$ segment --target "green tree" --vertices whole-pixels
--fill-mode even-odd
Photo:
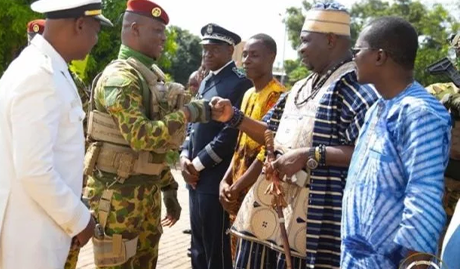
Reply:
[[[415,27],[419,35],[419,40],[420,44],[415,64],[415,77],[421,84],[426,86],[436,82],[448,81],[448,79],[443,77],[430,75],[426,70],[426,67],[438,60],[446,56],[449,48],[447,39],[450,34],[458,31],[460,25],[454,17],[441,5],[437,4],[431,7],[429,7],[418,1],[404,0],[395,0],[392,4],[378,0],[367,0],[356,4],[351,8],[353,38],[357,38],[357,34],[361,31],[364,24],[375,17],[393,15],[403,17]]]
[[[180,83],[184,85],[187,84],[190,74],[199,68],[201,64],[201,51],[202,49],[200,43],[201,39],[197,36],[192,34],[188,31],[176,26],[171,26],[170,30],[175,39],[177,44],[177,48],[174,55],[168,55],[168,59],[170,59],[171,63],[166,69],[165,67],[165,72],[169,73],[173,77],[175,81]]]
[[[305,0],[302,3],[302,7],[291,7],[286,10],[286,14],[287,16],[284,22],[287,28],[287,35],[293,49],[297,50],[300,44],[300,40],[299,36],[305,19],[305,15],[303,14],[303,10],[309,10],[313,4]],[[286,60],[284,63],[285,72],[288,78],[285,84],[288,89],[292,87],[295,82],[307,76],[309,72],[307,68],[301,63],[300,58],[295,60]]]
[[[458,22],[446,8],[439,4],[431,7],[424,5],[422,2],[409,0],[396,0],[390,3],[382,0],[362,0],[352,6],[350,13],[351,15],[351,32],[353,44],[364,25],[374,18],[382,16],[393,15],[400,16],[404,18],[414,25],[419,35],[420,45],[415,65],[415,76],[418,81],[424,85],[428,85],[437,82],[446,81],[446,78],[429,75],[426,71],[427,66],[443,57],[447,56],[449,45],[446,40],[449,35],[458,31],[460,27]],[[294,49],[299,45],[299,35],[304,18],[305,20],[304,12],[311,6],[311,2],[304,0],[302,3],[304,9],[292,7],[287,9],[288,16],[287,23],[289,39]],[[291,78],[291,73],[287,75]]]
[[[34,1],[30,0],[0,0],[0,10],[3,10],[0,14],[0,21],[2,26],[0,28],[0,40],[3,40],[0,44],[0,74],[1,76],[9,64],[27,44],[27,38],[26,27],[28,22],[32,20],[40,17],[40,15],[35,13],[30,9],[30,4]]]
[[[0,9],[7,12],[0,12],[0,21],[3,25],[0,28],[0,38],[3,42],[0,43],[0,74],[3,74],[4,71],[11,62],[27,44],[26,24],[31,20],[39,18],[43,18],[43,15],[35,13],[30,9],[30,4],[35,0],[0,0]],[[127,0],[105,0],[103,12],[105,16],[111,19],[114,23],[114,28],[104,27],[100,33],[98,43],[93,49],[89,56],[86,71],[85,82],[90,83],[97,73],[101,72],[108,63],[117,57],[119,47],[121,43],[121,33],[122,15],[126,7]],[[160,68],[167,69],[172,67],[172,60],[175,56],[177,48],[176,40],[177,36],[171,28],[167,28],[166,34],[167,38],[164,51],[162,56],[157,62]]]
[[[297,81],[302,79],[306,77],[309,73],[308,69],[301,63],[300,59],[295,59],[297,60],[286,60],[284,64],[285,72],[287,75],[288,79],[285,84],[286,87],[289,88]]]
[[[292,48],[296,51],[300,44],[299,36],[305,19],[305,15],[303,14],[302,10],[309,10],[313,4],[305,0],[304,0],[302,2],[302,8],[295,7],[291,7],[286,10],[287,17],[284,21],[287,27],[288,31],[288,39],[290,40]]]

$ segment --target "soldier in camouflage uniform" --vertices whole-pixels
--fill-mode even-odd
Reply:
[[[450,112],[453,118],[452,139],[449,164],[446,169],[445,176],[445,185],[444,206],[449,222],[455,210],[456,205],[460,198],[460,169],[458,169],[460,162],[460,90],[454,83],[450,82],[451,83],[438,83],[427,86],[427,90],[443,103]],[[460,32],[458,34],[451,36],[449,42],[453,51],[454,49],[457,59],[460,55]]]
[[[185,137],[186,123],[191,122],[207,122],[211,116],[207,100],[187,102],[184,88],[178,83],[164,83],[164,75],[153,62],[160,57],[165,41],[165,26],[169,21],[168,15],[161,7],[149,0],[130,0],[123,18],[122,35],[122,43],[117,60],[112,61],[93,82],[92,98],[88,122],[88,135],[90,142],[85,158],[85,172],[89,176],[85,195],[100,225],[100,229],[93,240],[93,246],[96,266],[106,268],[156,268],[159,240],[162,233],[162,226],[173,226],[180,216],[181,208],[177,200],[177,184],[172,176],[169,166],[165,164],[165,157],[167,153],[178,148]],[[167,211],[166,216],[161,222],[161,189]]]

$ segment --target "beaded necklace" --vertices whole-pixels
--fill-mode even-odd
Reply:
[[[351,60],[352,59],[348,58],[334,66],[326,72],[326,74],[320,77],[318,81],[315,84],[309,96],[305,99],[299,103],[298,104],[298,100],[300,93],[306,85],[309,82],[308,78],[297,92],[294,101],[295,105],[298,107],[302,105],[315,98],[317,94],[324,84],[337,69],[344,64],[351,61]]]

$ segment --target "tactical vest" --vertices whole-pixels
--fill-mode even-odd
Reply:
[[[95,170],[111,173],[118,175],[120,183],[134,175],[148,175],[159,176],[166,166],[165,160],[166,152],[170,150],[177,150],[185,138],[186,126],[182,127],[182,132],[160,148],[156,148],[153,152],[145,151],[137,152],[131,149],[129,144],[122,135],[117,124],[109,114],[94,109],[94,89],[98,86],[104,85],[110,75],[121,69],[135,70],[141,82],[143,101],[146,116],[151,120],[161,120],[166,115],[183,107],[185,103],[190,101],[190,97],[186,94],[182,85],[177,83],[165,83],[165,74],[155,65],[150,69],[134,58],[130,58],[126,60],[118,59],[109,64],[104,71],[95,78],[93,82],[90,102],[87,137],[90,142],[85,158],[85,175],[92,176]]]
[[[118,176],[113,183],[124,183],[126,179],[129,183],[131,175],[146,175],[159,176],[166,166],[165,155],[168,150],[178,149],[185,138],[185,126],[183,126],[183,132],[167,144],[151,152],[145,151],[137,152],[132,149],[121,133],[118,126],[112,117],[107,113],[94,109],[94,89],[103,85],[111,74],[121,69],[128,70],[134,69],[141,82],[143,101],[146,116],[151,120],[161,120],[166,115],[183,107],[185,103],[190,101],[190,97],[186,95],[182,85],[176,83],[164,84],[165,78],[163,73],[157,66],[153,66],[153,72],[133,57],[126,60],[115,60],[100,74],[93,81],[90,101],[87,138],[91,143],[85,155],[85,174],[91,176],[97,170],[114,174]],[[110,210],[113,191],[110,184],[103,192],[99,202],[97,218],[99,222],[96,227],[95,234],[93,238],[94,258],[96,266],[100,267],[117,266],[125,263],[137,253],[138,236],[129,240],[124,238],[119,234],[108,235],[104,232]]]

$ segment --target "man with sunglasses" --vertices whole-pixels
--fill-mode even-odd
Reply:
[[[341,269],[377,269],[398,268],[402,260],[411,255],[419,252],[436,254],[440,235],[444,228],[446,218],[442,203],[444,188],[444,171],[448,161],[451,136],[451,118],[443,105],[425,90],[414,78],[414,66],[418,45],[418,34],[410,23],[399,17],[383,17],[374,20],[363,29],[356,43],[356,55],[357,75],[359,83],[373,83],[382,97],[369,109],[352,158],[343,199]]]
[[[303,62],[312,72],[308,77],[296,83],[288,95],[282,97],[261,123],[246,117],[226,100],[216,98],[212,101],[213,117],[250,135],[256,141],[264,145],[264,133],[267,128],[276,132],[274,143],[277,154],[277,160],[269,165],[276,169],[280,178],[286,181],[283,185],[288,206],[284,213],[291,250],[293,268],[340,268],[340,239],[342,196],[348,167],[357,137],[367,110],[377,98],[375,90],[371,86],[357,84],[355,68],[350,51],[350,16],[343,5],[333,2],[323,3],[319,2],[308,12],[300,35],[301,43],[299,49]],[[248,193],[231,231],[240,235],[242,239],[237,249],[235,268],[286,268],[286,263],[281,244],[277,215],[268,201],[272,198],[264,193],[267,185],[265,175],[263,173]]]
[[[68,254],[72,239],[77,246],[84,246],[93,235],[95,224],[89,210],[81,201],[84,147],[84,139],[82,122],[85,116],[77,89],[68,70],[68,62],[77,59],[83,59],[97,42],[101,25],[113,26],[101,13],[102,4],[100,0],[75,0],[71,1],[51,0],[39,0],[30,5],[33,11],[45,14],[46,20],[43,25],[32,26],[39,32],[41,26],[45,28],[43,35],[36,35],[22,52],[10,65],[0,80],[0,174],[0,268],[36,269],[63,268]]]

